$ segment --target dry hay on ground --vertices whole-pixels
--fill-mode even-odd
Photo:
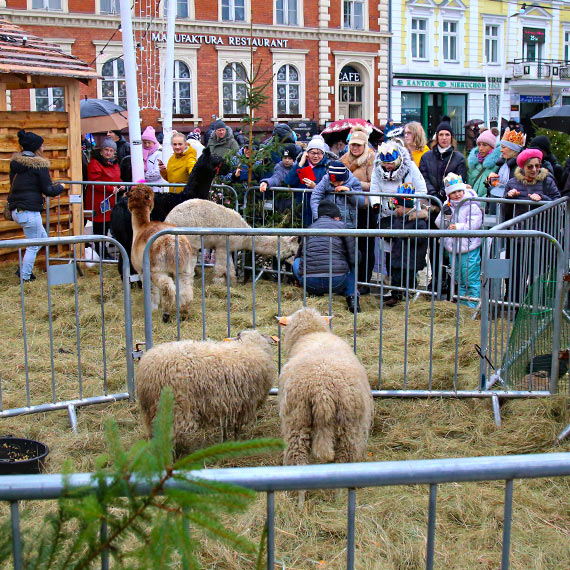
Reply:
[[[565,398],[561,397],[547,400],[508,401],[501,408],[503,427],[495,427],[490,402],[478,400],[376,400],[374,423],[368,447],[369,461],[376,461],[551,452],[556,433],[570,421]],[[357,491],[356,534],[356,567],[360,569],[412,569],[424,567],[427,518],[428,488],[424,486],[366,488]],[[439,489],[436,540],[436,568],[493,569],[500,565],[503,518],[504,482],[441,485]],[[570,479],[515,481],[513,516],[511,569],[558,569],[570,567],[570,507],[568,502]],[[343,569],[346,565],[346,499],[326,491],[310,492],[303,511],[297,511],[296,498],[276,493],[276,554],[279,568],[304,570],[312,568]],[[117,422],[126,446],[144,436],[136,404],[121,402],[78,409],[78,435],[72,434],[65,411],[2,419],[2,433],[34,438],[50,445],[49,472],[59,472],[65,459],[72,459],[78,471],[92,471],[95,457],[105,450],[104,421],[112,416]],[[4,328],[3,369],[4,408],[23,394],[20,316],[18,285],[14,283],[12,266],[0,267],[0,285],[4,293],[0,301],[4,321],[14,325]],[[109,377],[112,390],[124,390],[124,349],[121,284],[113,268],[107,268],[103,287],[109,351]],[[452,381],[456,306],[437,303],[433,381],[449,388]],[[424,385],[427,368],[426,350],[431,304],[419,301],[410,305],[409,357],[410,385]],[[404,309],[402,305],[384,313],[383,387],[397,386],[402,377]],[[373,384],[378,381],[379,301],[373,297],[362,298],[363,313],[358,316],[358,349]],[[68,325],[75,320],[72,289],[67,285],[57,290],[56,345],[73,353],[58,353],[57,365],[62,367],[61,377],[74,377],[74,332]],[[97,305],[99,280],[90,274],[80,279],[82,345],[101,341],[101,328]],[[29,341],[43,355],[49,354],[45,305],[40,304],[46,282],[43,276],[29,287],[37,287],[35,297],[29,301]],[[478,323],[466,318],[461,322],[460,353],[462,387],[475,387],[479,362],[471,346],[478,340]],[[220,339],[226,335],[226,288],[209,286],[206,294],[207,336]],[[274,334],[277,299],[275,283],[259,281],[256,288],[256,326]],[[207,569],[250,569],[253,562],[205,538],[202,559]],[[248,513],[227,522],[254,541],[260,537],[265,515],[265,495],[260,495]],[[280,436],[276,401],[270,397],[254,424],[245,429],[242,437]],[[251,284],[232,289],[232,333],[251,324]],[[343,298],[333,297],[334,331],[352,343],[353,316],[347,312]],[[33,364],[45,380],[33,385],[33,395],[50,401],[50,361],[37,357]],[[85,388],[95,393],[101,387],[101,356],[95,351],[86,367]],[[142,292],[133,290],[133,323],[135,340],[143,340]],[[183,337],[201,338],[202,324],[199,301],[195,301],[196,313],[182,325]],[[285,286],[282,297],[282,313],[290,313],[302,304],[302,290]],[[159,314],[154,320],[155,342],[174,339],[175,326],[161,324]],[[241,460],[231,465],[279,465],[279,456]],[[328,314],[328,298],[308,298],[308,304]],[[28,501],[22,508],[39,517],[47,505]],[[211,431],[203,440],[204,445],[219,440],[219,433]],[[570,451],[568,440],[559,449]],[[65,391],[65,380],[58,380]]]

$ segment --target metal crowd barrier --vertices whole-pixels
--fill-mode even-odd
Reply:
[[[570,453],[546,453],[541,454],[360,463],[273,467],[250,467],[200,470],[192,473],[195,478],[243,486],[266,494],[267,552],[266,570],[273,570],[277,561],[275,542],[275,492],[284,491],[346,488],[348,492],[346,536],[346,569],[353,570],[357,565],[355,543],[357,518],[365,516],[363,511],[356,510],[357,489],[371,487],[411,485],[428,485],[425,569],[432,570],[436,559],[436,544],[437,498],[439,486],[446,483],[505,481],[502,530],[501,549],[501,570],[509,570],[511,554],[514,486],[515,479],[532,479],[570,476]],[[20,570],[24,567],[20,529],[19,502],[25,500],[53,500],[80,488],[96,494],[99,483],[89,474],[0,476],[0,500],[10,502],[13,568]],[[136,482],[136,491],[140,496],[150,493],[150,484],[141,479]],[[171,489],[183,490],[185,484],[172,480],[166,486]],[[101,556],[101,569],[108,569],[108,558],[104,552]]]
[[[76,407],[128,399],[134,400],[134,377],[131,303],[129,281],[123,283],[123,322],[120,326],[125,340],[125,353],[111,359],[110,354],[118,347],[109,345],[106,337],[109,324],[105,309],[104,295],[105,279],[102,262],[93,265],[99,269],[98,311],[88,318],[100,320],[100,334],[94,336],[88,343],[81,338],[84,333],[82,326],[83,311],[93,306],[93,290],[84,294],[90,298],[84,305],[78,282],[79,262],[90,261],[80,257],[81,245],[90,242],[114,244],[123,254],[123,270],[129,272],[129,262],[123,247],[112,238],[91,235],[59,238],[0,240],[0,248],[19,248],[20,267],[22,262],[22,250],[30,246],[46,247],[47,269],[47,286],[45,294],[34,285],[34,290],[26,289],[20,280],[19,298],[13,298],[13,303],[21,307],[22,346],[21,361],[12,368],[8,354],[16,347],[4,346],[6,354],[2,361],[0,376],[0,418],[67,408],[72,428],[76,430]],[[28,339],[30,329],[36,330],[44,320],[43,311],[47,314],[49,348],[38,347],[40,341],[30,343]],[[73,256],[64,264],[50,264],[50,248],[69,247]],[[51,382],[51,402],[37,401],[33,393],[34,386],[43,385]],[[50,360],[51,378],[45,378],[32,364],[37,359]],[[56,289],[66,285],[73,288],[61,296]],[[126,382],[126,391],[114,391]],[[117,314],[110,321],[115,324]],[[17,322],[9,326],[18,326]]]

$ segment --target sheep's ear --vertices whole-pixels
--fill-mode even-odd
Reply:
[[[223,339],[223,342],[231,342],[236,340],[240,337],[227,337]]]
[[[280,338],[279,337],[275,335],[272,335],[268,338],[272,339],[275,344],[279,343],[280,342]]]
[[[288,324],[288,318],[287,316],[284,316],[280,317],[276,317],[277,320],[280,325],[285,326]]]
[[[333,317],[332,315],[322,315],[322,317],[325,321],[328,325],[329,324]]]

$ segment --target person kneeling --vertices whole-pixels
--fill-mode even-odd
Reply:
[[[308,236],[300,245],[293,267],[294,276],[302,283],[306,278],[306,288],[308,293],[316,295],[322,295],[328,292],[332,280],[332,292],[345,295],[348,307],[351,312],[360,312],[359,296],[356,290],[356,285],[354,269],[355,261],[355,241],[353,237],[347,236],[332,237],[326,236]],[[318,207],[318,218],[308,229],[346,229],[346,225],[341,220],[341,212],[337,205],[329,201],[321,201]]]

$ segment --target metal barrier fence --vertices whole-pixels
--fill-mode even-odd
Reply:
[[[501,570],[507,570],[510,564],[513,512],[514,480],[570,476],[570,453],[545,453],[545,454],[399,461],[389,462],[221,469],[210,469],[193,472],[193,476],[200,479],[240,485],[266,494],[267,550],[266,569],[274,570],[276,561],[275,534],[275,492],[281,491],[346,488],[348,492],[346,538],[346,569],[353,570],[357,565],[355,545],[357,513],[356,506],[357,488],[407,485],[429,485],[425,565],[426,570],[432,570],[436,559],[436,537],[437,495],[440,484],[505,480],[501,549]],[[20,531],[19,502],[23,500],[51,500],[59,498],[66,492],[81,488],[96,494],[99,483],[89,474],[65,475],[21,475],[0,477],[0,500],[10,502],[13,566],[15,570],[22,570],[23,564]],[[135,490],[141,495],[148,494],[151,486],[141,479]],[[176,488],[183,490],[183,484],[174,480],[167,484],[170,489]],[[101,569],[108,570],[108,558],[101,554]],[[106,533],[101,532],[102,540]]]
[[[102,270],[102,263],[95,264],[99,271],[99,290],[95,292],[87,290],[82,291],[78,280],[79,262],[88,261],[80,257],[80,246],[90,241],[111,243],[123,252],[123,266],[128,271],[128,259],[121,245],[113,239],[102,236],[78,236],[74,237],[12,240],[0,240],[0,248],[19,248],[20,267],[22,259],[22,249],[32,246],[46,247],[47,269],[47,287],[45,292],[39,291],[35,283],[33,291],[20,280],[19,297],[12,300],[12,305],[21,307],[22,352],[20,357],[13,346],[4,345],[0,378],[0,418],[67,408],[72,428],[76,429],[76,407],[128,399],[134,400],[134,378],[131,304],[129,282],[123,283],[123,320],[117,325],[116,314],[112,315],[110,324],[105,309],[105,277]],[[50,264],[50,248],[68,247],[73,254],[66,264]],[[110,346],[106,337],[110,326],[120,326],[120,336],[124,337],[124,354],[117,345]],[[45,386],[47,382],[51,383],[51,402],[38,401],[34,392],[35,386]],[[41,367],[34,365],[37,358],[50,362],[51,378],[47,379],[42,375]],[[99,322],[97,333],[87,338],[84,328],[85,322]],[[66,295],[56,294],[56,289],[65,288]],[[30,343],[28,337],[30,328],[35,333]],[[93,307],[93,296],[97,301],[98,309]],[[117,391],[126,383],[126,391]],[[7,292],[3,291],[4,301],[7,302]],[[11,327],[19,326],[17,322],[10,322]],[[90,297],[89,302],[83,303],[84,297]]]
[[[500,319],[512,319],[511,312],[492,317],[487,309],[481,313],[480,338],[468,337],[467,342],[474,344],[473,356],[479,340],[480,374],[476,377],[464,377],[459,346],[466,342],[462,325],[465,313],[470,317],[474,314],[473,309],[459,303],[446,310],[446,323],[436,319],[436,315],[442,312],[435,293],[424,296],[429,305],[423,306],[421,320],[412,314],[414,298],[413,291],[402,279],[403,286],[399,288],[400,298],[401,329],[403,336],[397,356],[390,354],[392,366],[385,371],[384,363],[387,353],[384,345],[395,331],[383,327],[387,312],[394,309],[386,307],[385,297],[380,296],[377,307],[366,307],[377,314],[379,323],[377,347],[363,351],[359,344],[358,330],[359,314],[353,314],[353,344],[355,352],[370,363],[375,361],[378,374],[374,395],[380,397],[425,397],[438,396],[460,398],[493,398],[497,423],[500,423],[498,398],[546,397],[558,391],[558,361],[552,362],[548,385],[544,386],[533,383],[513,389],[506,386],[493,390],[488,389],[487,381],[494,371],[489,368],[496,351],[505,351],[508,338],[496,338],[491,331],[500,326],[504,331],[509,325]],[[250,240],[255,255],[255,238],[268,235],[284,240],[289,236],[300,236],[303,241],[313,236],[325,236],[329,238],[351,237],[356,240],[370,237],[401,241],[401,250],[409,255],[421,240],[448,238],[480,238],[484,240],[524,241],[542,253],[541,259],[553,260],[551,265],[556,271],[556,282],[552,289],[556,310],[551,313],[554,330],[559,330],[561,315],[562,281],[564,253],[558,243],[545,233],[531,230],[520,230],[516,235],[506,230],[465,231],[453,230],[393,230],[253,229],[177,228],[156,233],[148,242],[143,257],[143,279],[145,322],[145,338],[147,350],[153,345],[153,325],[150,286],[150,270],[149,251],[154,240],[166,234],[198,236],[202,239],[208,236],[223,236],[229,252],[231,240],[243,235]],[[492,260],[485,249],[482,273],[485,308],[492,302],[489,280],[504,279],[502,275],[491,272]],[[202,339],[208,337],[207,323],[214,321],[216,316],[206,311],[206,279],[204,269],[201,278]],[[228,337],[232,335],[232,299],[233,295],[230,280],[226,278],[226,328]],[[277,273],[277,294],[275,315],[282,316],[283,274],[278,266]],[[251,326],[256,327],[256,283],[254,278],[251,285]],[[415,361],[412,342],[420,342],[429,352],[422,362]],[[455,323],[455,337],[445,336],[444,341],[448,346],[442,353],[441,346],[443,326]],[[333,314],[333,292],[331,287],[327,288],[329,314]],[[303,293],[301,301],[305,306],[308,302],[306,280],[302,279]],[[180,338],[180,323],[177,319],[177,338]],[[243,292],[238,299],[243,312]],[[239,324],[243,329],[243,315],[240,315]],[[386,286],[381,284],[379,292],[383,293]],[[556,339],[552,348],[557,351]],[[281,328],[276,324],[278,336]]]

